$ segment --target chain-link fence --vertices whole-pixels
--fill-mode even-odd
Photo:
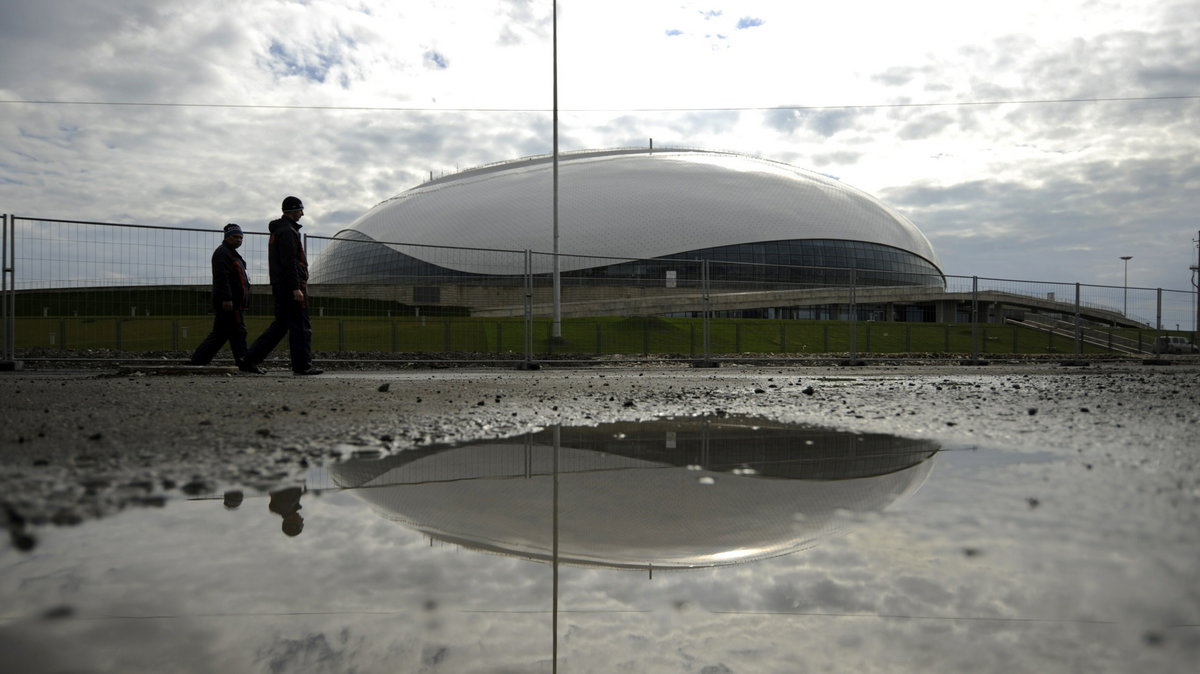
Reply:
[[[1197,300],[1194,291],[938,275],[891,269],[805,266],[698,259],[601,258],[528,251],[429,246],[307,235],[304,240],[313,274],[309,292],[315,351],[321,356],[381,361],[588,359],[625,356],[704,361],[732,355],[771,358],[914,354],[950,358],[1014,355],[1152,354],[1158,338],[1178,337],[1195,344]],[[211,253],[221,241],[222,231],[5,216],[3,244],[4,361],[24,359],[183,357],[203,340],[211,324]],[[241,252],[253,284],[247,326],[252,338],[270,323],[273,305],[267,278],[267,235],[247,230]]]

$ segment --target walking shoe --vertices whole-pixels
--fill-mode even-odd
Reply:
[[[246,373],[257,374],[266,374],[267,370],[263,368],[256,365],[248,364],[242,364],[238,366],[239,370]]]
[[[323,373],[323,370],[312,366],[310,366],[304,370],[298,370],[294,371],[294,375],[318,375]]]

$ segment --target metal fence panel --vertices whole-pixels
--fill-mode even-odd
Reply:
[[[1145,354],[1160,334],[1179,334],[1195,325],[1196,292],[1041,281],[916,274],[888,271],[689,259],[601,258],[560,254],[555,284],[555,256],[543,252],[412,245],[309,235],[304,238],[314,282],[308,289],[316,352],[383,360],[518,358],[621,355],[692,359],[717,354],[792,356],[857,353],[995,356],[1003,354]],[[221,240],[221,231],[4,216],[4,358],[26,351],[47,357],[87,357],[78,351],[189,352],[205,337],[210,325],[210,256]],[[253,288],[247,326],[252,338],[270,323],[273,308],[267,280],[267,234],[248,230],[240,252],[247,261]]]

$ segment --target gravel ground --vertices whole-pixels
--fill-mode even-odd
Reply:
[[[855,367],[738,365],[709,369],[657,363],[521,371],[509,368],[343,371],[302,378],[287,374],[245,375],[220,367],[202,369],[98,366],[91,370],[42,369],[0,373],[0,490],[9,532],[17,546],[35,546],[37,526],[74,524],[128,507],[161,505],[168,499],[221,491],[234,485],[263,490],[302,478],[308,467],[366,450],[401,451],[414,446],[511,435],[556,424],[579,425],[671,415],[748,414],[784,421],[936,439],[946,443],[1032,450],[1048,446],[1075,452],[1083,469],[1104,472],[1134,500],[1151,495],[1183,531],[1200,522],[1200,359],[1176,359],[1169,366],[1110,360],[1073,368],[1052,362],[998,362],[984,367],[914,363]]]

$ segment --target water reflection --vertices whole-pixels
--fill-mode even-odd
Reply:
[[[514,438],[408,451],[379,459],[353,459],[328,468],[332,481],[370,504],[381,514],[436,539],[472,548],[543,561],[625,568],[689,568],[733,564],[791,553],[808,547],[865,513],[877,512],[918,489],[928,475],[939,446],[931,441],[777,424],[759,419],[721,417],[614,423],[590,427],[555,428]]]

